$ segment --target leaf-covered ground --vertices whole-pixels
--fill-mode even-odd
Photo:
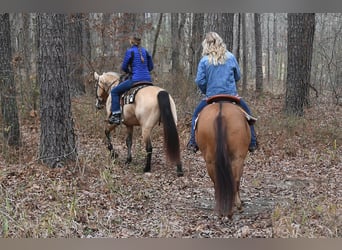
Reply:
[[[3,145],[0,157],[0,236],[13,238],[22,237],[79,237],[83,238],[102,237],[124,238],[129,237],[180,237],[203,238],[272,237],[281,238],[296,237],[333,238],[342,236],[342,172],[342,156],[341,107],[324,100],[314,100],[311,108],[307,109],[305,117],[300,119],[287,118],[282,115],[283,96],[265,95],[261,100],[248,100],[255,114],[259,119],[256,126],[260,149],[247,157],[242,182],[241,192],[244,208],[243,213],[235,213],[232,220],[218,217],[213,209],[215,204],[213,185],[207,174],[204,162],[200,154],[189,153],[185,148],[189,134],[190,115],[182,115],[178,124],[182,150],[184,177],[176,177],[176,167],[166,163],[162,145],[161,127],[157,127],[154,133],[153,142],[152,172],[146,175],[142,172],[144,164],[144,144],[142,146],[139,127],[135,131],[133,154],[134,160],[128,167],[124,164],[126,152],[123,127],[117,131],[115,147],[121,155],[117,160],[111,161],[104,142],[103,127],[103,114],[95,112],[89,96],[72,101],[79,156],[77,163],[67,165],[62,168],[51,169],[39,163],[37,156],[39,141],[39,125],[36,118],[26,118],[21,121],[21,128],[23,144],[20,150],[13,152]]]

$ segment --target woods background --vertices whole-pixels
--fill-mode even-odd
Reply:
[[[66,235],[73,237],[98,236],[128,237],[132,236],[189,237],[260,237],[341,236],[341,191],[340,181],[341,161],[339,154],[341,150],[342,38],[342,13],[112,13],[85,13],[63,14],[29,13],[0,14],[0,103],[1,107],[0,122],[1,157],[0,161],[1,197],[1,235],[7,237],[38,237],[61,236],[66,227]],[[234,224],[235,231],[222,231],[215,218],[209,216],[210,225],[217,229],[211,231],[201,224],[192,225],[190,229],[176,224],[184,230],[167,231],[175,226],[163,216],[157,219],[156,231],[138,226],[134,229],[126,225],[126,215],[109,222],[101,221],[99,213],[92,222],[89,209],[80,209],[83,199],[78,194],[87,180],[101,176],[101,186],[109,197],[94,198],[95,210],[103,205],[104,200],[122,195],[122,190],[116,190],[122,178],[127,172],[118,178],[116,166],[104,155],[103,130],[104,114],[96,113],[94,105],[95,94],[93,72],[120,71],[123,55],[129,45],[128,38],[132,33],[141,33],[142,45],[152,54],[155,66],[152,75],[154,83],[166,89],[175,99],[180,122],[178,126],[184,145],[189,135],[189,120],[195,106],[201,97],[194,83],[198,62],[202,53],[201,43],[207,31],[215,31],[223,37],[228,49],[238,58],[243,78],[238,82],[239,94],[244,97],[259,120],[256,126],[261,143],[259,154],[249,163],[268,173],[274,171],[265,167],[274,156],[283,155],[275,161],[284,168],[284,158],[289,163],[294,156],[293,168],[301,161],[310,161],[299,165],[312,169],[305,174],[316,173],[316,163],[313,159],[330,159],[324,167],[333,177],[334,192],[322,204],[298,211],[300,219],[296,218],[298,207],[292,203],[293,211],[274,202],[267,211],[272,223],[254,227],[262,230],[253,232],[251,224]],[[38,215],[29,220],[30,215],[41,206],[31,204],[35,199],[31,197],[29,204],[14,205],[27,193],[21,190],[42,189],[54,191],[45,195],[50,203],[63,204],[57,214],[51,217],[52,211],[50,206],[42,207],[50,216]],[[57,172],[51,172],[44,167],[61,167],[64,175],[63,188],[53,180]],[[44,179],[48,184],[41,184],[33,177],[42,167],[45,172]],[[205,169],[199,157],[187,163],[189,168],[194,164],[200,169]],[[297,148],[312,149],[318,146],[313,155],[304,153]],[[312,231],[308,217],[320,221]],[[67,222],[59,223],[63,216],[67,199]],[[176,184],[185,188],[192,185],[186,180]],[[56,190],[63,189],[64,198],[59,197]],[[122,203],[136,202],[140,195]],[[137,182],[141,181],[140,172],[136,169]],[[322,215],[327,209],[331,212],[327,218]],[[146,195],[153,201],[154,191]],[[114,224],[120,228],[120,234],[114,230]],[[201,181],[192,179],[197,188]],[[163,166],[163,161],[158,158],[157,165]],[[94,221],[101,222],[101,226],[94,226]],[[183,152],[186,163],[188,158],[187,153]],[[321,183],[313,185],[319,190]],[[311,192],[304,198],[310,200]],[[110,209],[103,212],[108,216]],[[77,183],[71,180],[76,176]],[[278,176],[284,181],[285,176]]]

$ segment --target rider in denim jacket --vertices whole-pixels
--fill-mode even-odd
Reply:
[[[236,82],[240,80],[241,75],[238,63],[235,57],[231,52],[227,51],[226,46],[220,36],[214,32],[208,32],[202,44],[203,50],[202,57],[199,63],[195,82],[201,91],[207,98],[202,99],[194,111],[192,119],[190,139],[187,146],[189,150],[196,152],[198,148],[195,138],[195,133],[194,128],[197,117],[200,112],[207,104],[206,99],[209,97],[219,94],[227,94],[235,96],[238,96]],[[252,152],[257,149],[257,141],[254,126],[250,125],[251,133],[251,142],[248,150]],[[241,97],[240,104],[245,111],[251,116],[251,112],[245,101]]]

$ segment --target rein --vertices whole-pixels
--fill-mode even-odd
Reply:
[[[109,90],[111,89],[114,84],[115,83],[120,79],[117,79],[115,80],[109,85],[107,89],[105,88],[97,82],[96,85],[96,91],[97,89],[97,88],[101,88],[103,90],[108,94],[109,94]],[[96,93],[96,97],[98,97],[97,94],[97,90]]]
[[[99,109],[102,109],[105,103],[108,96],[109,96],[110,92],[109,92],[112,87],[119,79],[117,79],[110,83],[110,84],[107,89],[104,87],[97,82],[95,86],[96,103],[96,107]],[[101,95],[101,97],[98,96],[98,88],[101,88],[104,92],[107,95],[104,98],[103,100]]]

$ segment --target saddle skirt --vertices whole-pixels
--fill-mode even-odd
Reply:
[[[120,100],[121,106],[128,104],[134,103],[135,97],[138,91],[143,88],[149,86],[153,86],[153,83],[149,82],[137,82],[133,84],[132,87],[121,96],[121,102]]]

